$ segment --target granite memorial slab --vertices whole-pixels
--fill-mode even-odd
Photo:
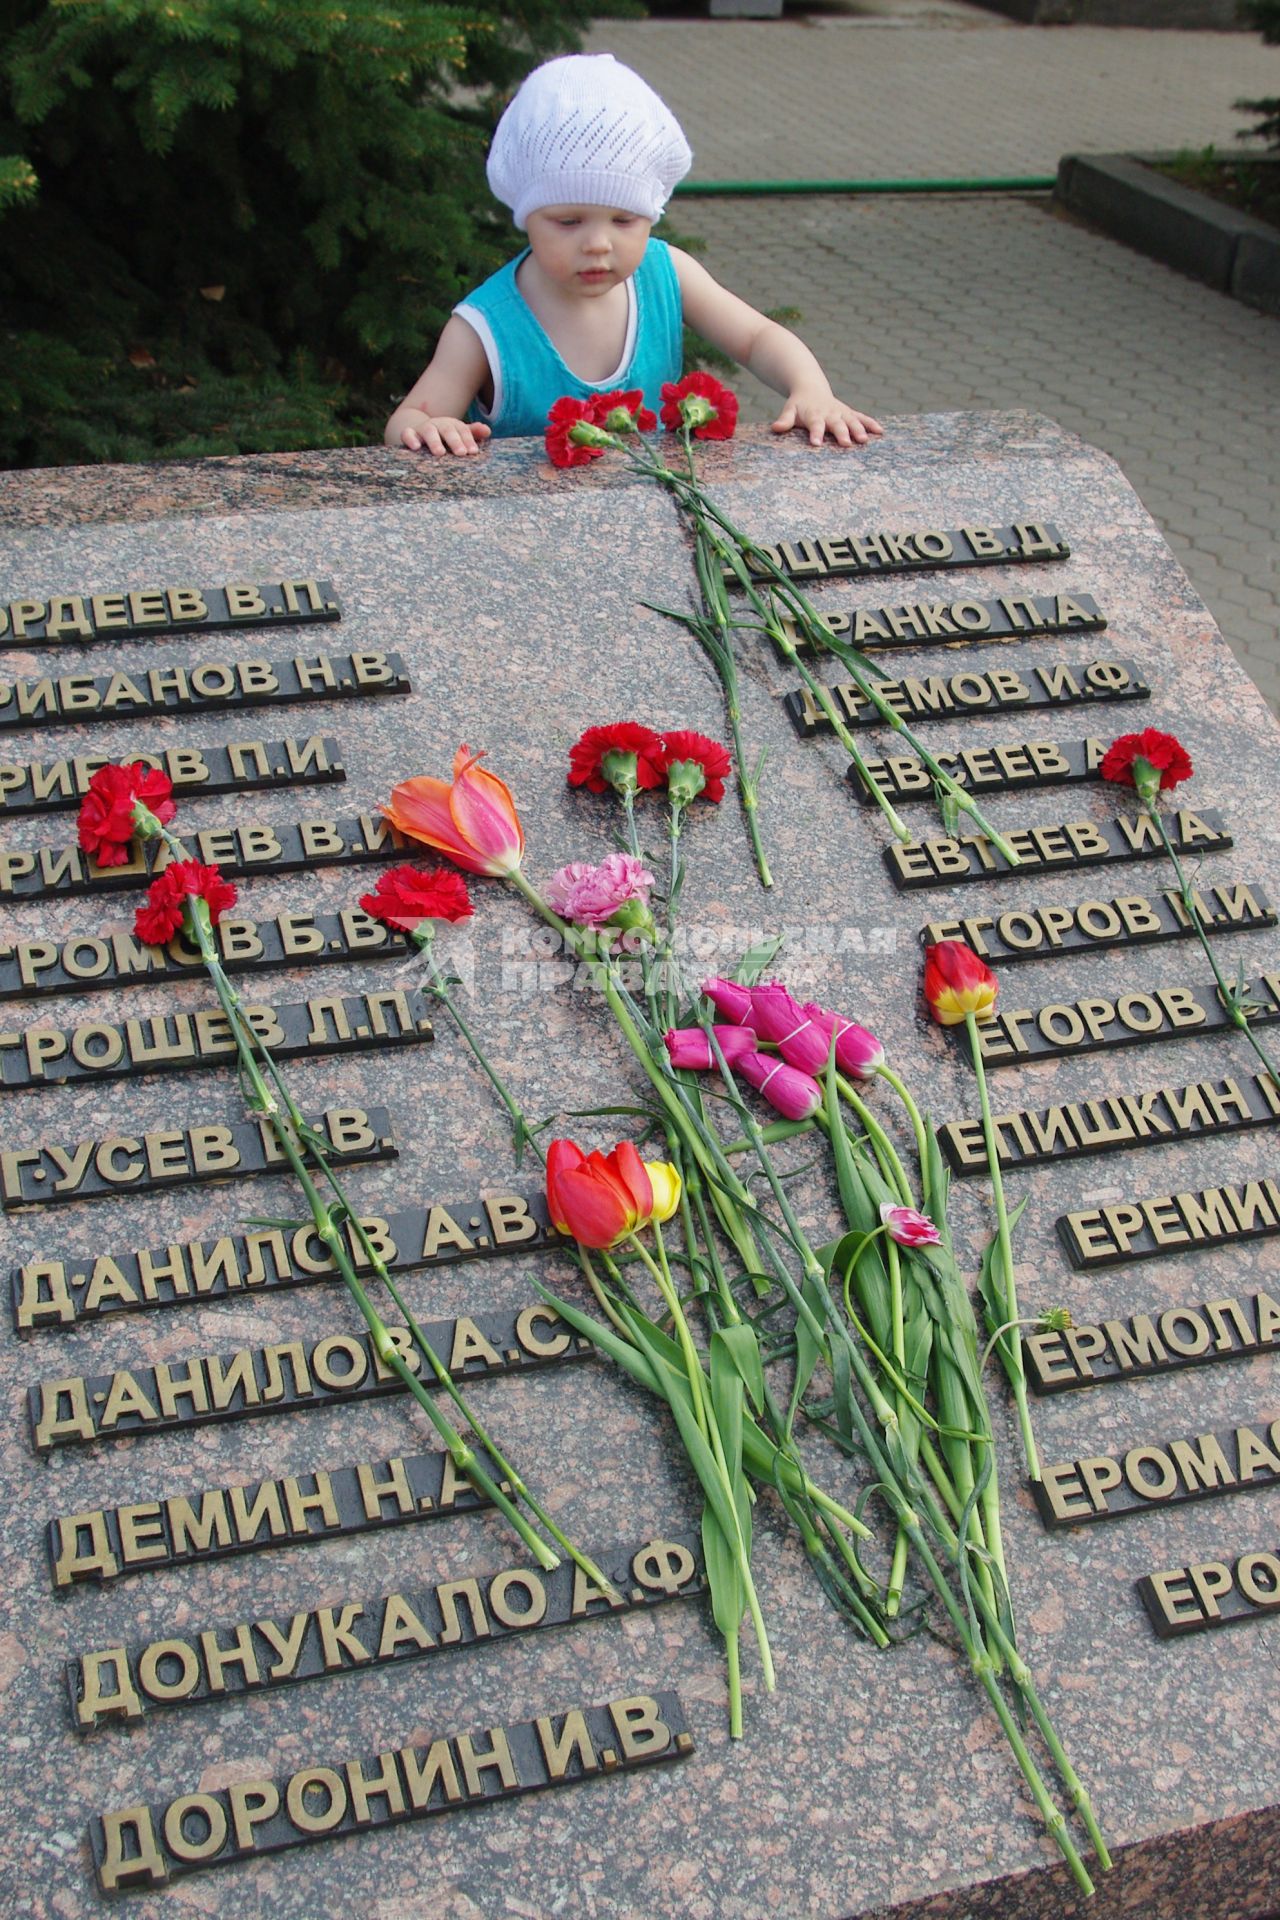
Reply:
[[[292,1184],[277,1172],[3,1216],[0,1233],[17,1323],[0,1339],[0,1693],[7,1713],[0,1905],[33,1916],[261,1914],[275,1920],[497,1920],[558,1912],[636,1920],[1254,1920],[1280,1907],[1279,1472],[1277,1357],[1280,1237],[1203,1196],[1275,1186],[1267,1127],[1188,1127],[1151,1154],[1018,1153],[1007,1173],[1024,1310],[1070,1307],[1079,1339],[1043,1349],[1033,1418],[1043,1460],[1139,1507],[1124,1523],[1046,1527],[1022,1478],[1014,1416],[997,1373],[990,1376],[1019,1640],[1117,1855],[1092,1902],[1081,1900],[1027,1801],[1004,1739],[941,1621],[880,1653],[837,1617],[765,1491],[755,1514],[755,1567],[779,1668],[776,1694],[746,1673],[745,1738],[728,1739],[722,1647],[694,1569],[635,1555],[693,1540],[700,1503],[664,1410],[595,1354],[539,1355],[566,1331],[527,1321],[537,1279],[581,1301],[578,1271],[533,1210],[537,1163],[515,1164],[508,1122],[403,942],[361,936],[357,902],[376,869],[323,857],[334,811],[302,770],[270,796],[181,787],[178,826],[193,834],[310,818],[318,857],[246,876],[236,918],[245,998],[283,1008],[396,995],[435,1027],[433,1044],[316,1050],[287,1068],[303,1111],[385,1108],[400,1156],[344,1171],[362,1217],[405,1224],[404,1295],[422,1320],[478,1329],[467,1384],[477,1410],[575,1539],[631,1562],[624,1607],[547,1592],[549,1632],[530,1630],[540,1597],[501,1517],[458,1483],[410,1395],[385,1390],[345,1289],[323,1281]],[[464,740],[515,790],[535,877],[614,848],[609,804],[566,787],[567,749],[586,726],[625,718],[723,736],[719,688],[690,639],[642,603],[686,604],[691,548],[669,500],[613,463],[558,473],[530,442],[447,463],[379,450],[0,476],[0,605],[40,607],[6,635],[0,717],[8,769],[244,743],[245,704],[305,698],[346,769],[343,814],[372,820],[397,780],[447,769]],[[1037,415],[902,417],[866,452],[814,451],[756,429],[698,453],[714,495],[832,617],[887,605],[885,573],[909,571],[912,606],[1071,598],[1106,611],[1106,636],[965,637],[963,672],[924,640],[893,655],[895,697],[948,755],[988,753],[1074,730],[1100,740],[1147,724],[1176,730],[1197,765],[1178,797],[1197,889],[1220,908],[1246,979],[1272,967],[1280,732],[1114,464]],[[785,932],[787,980],[873,1029],[941,1123],[976,1117],[974,1077],[918,1001],[920,922],[978,924],[999,970],[1037,917],[1037,960],[1005,984],[1017,1004],[1107,1002],[1203,979],[1165,892],[1171,883],[1120,790],[1095,780],[982,794],[982,805],[1036,857],[1010,874],[963,848],[964,873],[929,862],[927,903],[893,884],[887,830],[846,781],[848,755],[795,696],[795,667],[740,638],[744,740],[768,753],[760,819],[776,887],[760,890],[733,791],[685,822],[690,966],[713,971],[765,931]],[[606,1145],[582,1111],[636,1098],[635,1070],[592,993],[505,888],[477,879],[475,918],[441,933],[437,955],[530,1118]],[[131,958],[132,893],[60,888],[0,900],[0,985],[23,1064],[66,1065],[76,1032],[124,1035],[146,984],[146,1020],[198,1022],[210,992],[182,952]],[[8,1148],[240,1126],[247,1118],[229,1066],[198,1072],[63,1075],[6,1100]],[[155,627],[103,649],[40,622],[187,582],[259,583],[320,582],[342,619],[305,635]],[[1000,1113],[1026,1116],[1134,1095],[1134,1067],[1109,1053],[1009,1060],[994,1091]],[[1144,1088],[1247,1081],[1257,1066],[1239,1035],[1173,1031],[1142,1053]],[[1223,1236],[1160,1248],[1136,1195],[1200,1195]],[[5,870],[40,875],[39,850],[75,843],[68,809],[9,819]],[[982,1167],[957,1185],[954,1215],[966,1272],[989,1226]],[[228,1415],[317,1357],[308,1404],[265,1418]],[[1128,899],[1147,901],[1160,929],[1143,941],[1095,934]],[[1090,876],[1058,854],[1114,844],[1145,864]],[[1089,1215],[1098,1263],[1072,1267],[1055,1223]],[[845,698],[875,757],[900,744]],[[831,1455],[833,1488],[856,1501],[864,1472]],[[437,1203],[475,1254],[437,1227],[437,1259],[422,1254]],[[918,845],[944,845],[935,816],[913,809]]]

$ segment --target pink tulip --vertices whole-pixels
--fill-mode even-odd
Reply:
[[[871,1079],[885,1063],[885,1052],[882,1044],[869,1030],[838,1015],[831,1014],[814,1003],[806,1003],[803,1010],[825,1034],[829,1043],[832,1032],[836,1032],[836,1062],[841,1071],[856,1079]]]
[[[669,1030],[664,1037],[672,1067],[706,1071],[718,1067],[706,1031],[700,1027]],[[755,1036],[744,1027],[716,1025],[713,1030],[725,1060],[731,1066],[746,1054],[755,1051]]]
[[[779,1113],[789,1120],[807,1120],[815,1114],[822,1104],[822,1092],[816,1080],[782,1060],[752,1051],[734,1063],[734,1071],[754,1086]]]
[[[710,999],[724,1020],[735,1025],[741,1025],[745,1023],[751,1010],[752,1000],[751,990],[736,982],[715,976],[703,982],[702,993]]]
[[[880,1205],[880,1218],[890,1237],[899,1244],[908,1247],[939,1244],[941,1240],[940,1231],[926,1215],[915,1209],[885,1202]]]
[[[830,1050],[830,1037],[796,1001],[783,984],[776,981],[751,989],[751,1010],[745,1023],[763,1040],[775,1044],[787,1064],[807,1074],[816,1074],[825,1070]]]

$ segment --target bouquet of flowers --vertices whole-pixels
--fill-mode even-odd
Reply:
[[[698,371],[662,388],[661,424],[676,436],[683,463],[672,467],[645,438],[659,422],[639,391],[617,391],[585,400],[563,397],[551,408],[544,442],[552,464],[566,468],[586,465],[610,452],[621,454],[635,472],[668,490],[684,515],[692,532],[698,593],[693,612],[653,608],[682,624],[708,657],[720,678],[739,777],[739,791],[761,885],[772,883],[757,824],[763,755],[748,774],[743,748],[734,634],[740,631],[764,634],[795,669],[850,757],[864,787],[900,841],[913,838],[873,774],[826,685],[808,666],[805,653],[832,654],[882,721],[927,769],[947,832],[952,832],[963,812],[1011,865],[1019,864],[1015,850],[986,819],[976,801],[927,748],[879,690],[883,672],[862,653],[831,633],[800,588],[720,510],[699,480],[694,463],[693,440],[728,440],[736,429],[737,397],[712,376]],[[733,614],[726,589],[726,577],[742,589],[749,611],[746,618]]]
[[[564,1318],[666,1408],[703,1495],[702,1532],[714,1618],[725,1645],[731,1732],[743,1732],[740,1636],[749,1621],[766,1689],[775,1684],[766,1616],[752,1566],[752,1508],[772,1493],[797,1531],[816,1574],[841,1616],[879,1648],[892,1644],[911,1572],[932,1592],[1001,1725],[1041,1813],[1082,1889],[1093,1881],[1032,1747],[1033,1726],[1101,1865],[1110,1863],[1087,1793],[1067,1759],[1017,1645],[1004,1550],[982,1339],[947,1227],[948,1176],[930,1124],[876,1038],[843,1011],[797,1001],[781,980],[766,978],[777,944],[746,955],[733,973],[693,985],[682,978],[675,922],[684,875],[680,826],[689,810],[722,794],[725,750],[697,735],[657,732],[630,721],[588,732],[570,752],[569,782],[620,800],[624,847],[599,861],[566,863],[541,889],[527,872],[525,832],[511,792],[465,745],[457,750],[451,781],[420,775],[397,785],[384,812],[396,827],[465,869],[506,882],[589,971],[644,1085],[645,1134],[587,1151],[573,1138],[552,1138],[544,1156],[551,1219],[572,1241],[593,1304],[547,1295]],[[802,1135],[821,1147],[846,1223],[836,1240],[816,1246],[804,1225],[792,1174],[774,1151]],[[1006,1220],[997,1241],[1003,1274],[986,1273],[987,1323],[1007,1362],[1018,1338]],[[664,793],[670,813],[665,887],[640,839],[636,802]],[[833,1494],[813,1456],[830,1446],[861,1461],[869,1484],[853,1508]],[[938,1016],[980,1017],[995,997],[952,979],[933,993]],[[506,1087],[501,1090],[518,1149],[539,1138]],[[867,1513],[874,1498],[891,1523],[879,1571]],[[641,1154],[647,1138],[661,1141],[661,1158]]]

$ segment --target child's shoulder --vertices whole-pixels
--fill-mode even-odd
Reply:
[[[458,304],[462,306],[473,304],[479,307],[489,304],[500,303],[516,294],[516,273],[530,250],[525,247],[498,268],[463,297]]]

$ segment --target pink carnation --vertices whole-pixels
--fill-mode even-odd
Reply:
[[[622,908],[633,902],[647,907],[654,877],[640,860],[629,854],[614,853],[598,865],[578,862],[568,864],[556,872],[547,889],[547,901],[558,914],[577,925],[596,928],[606,926]]]

